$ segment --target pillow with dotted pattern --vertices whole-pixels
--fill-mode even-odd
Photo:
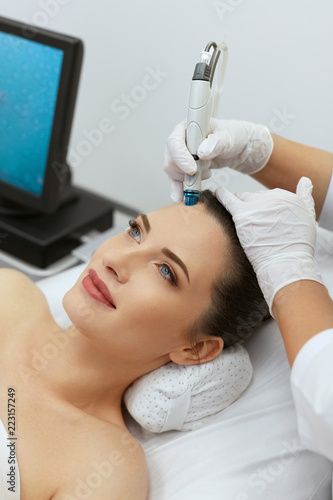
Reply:
[[[145,429],[151,432],[159,433],[171,430],[189,431],[199,428],[205,420],[221,411],[237,400],[249,384],[253,371],[252,365],[247,352],[243,346],[237,344],[226,349],[214,360],[203,364],[189,366],[181,365],[171,362],[137,379],[126,391],[124,395],[124,403],[131,416]]]

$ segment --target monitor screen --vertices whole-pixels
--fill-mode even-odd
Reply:
[[[38,196],[42,193],[52,129],[64,54],[63,50],[26,39],[8,33],[0,32],[0,58],[1,62],[0,87],[0,180],[15,186]]]
[[[77,38],[28,25],[17,21],[0,17],[0,181],[0,208],[11,203],[42,212],[53,212],[62,204],[72,198],[73,189],[70,182],[71,176],[66,160],[83,56],[83,42]]]

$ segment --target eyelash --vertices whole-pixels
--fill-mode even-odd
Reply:
[[[169,265],[165,263],[163,263],[158,266],[160,269],[164,266],[168,268],[170,277],[166,277],[161,271],[160,273],[163,279],[169,282],[170,284],[174,286],[178,286],[178,284],[174,273]],[[139,231],[140,237],[142,232],[140,227],[138,224],[135,219],[130,219],[128,223],[130,227],[127,232],[136,241],[137,241],[133,234],[132,234],[134,230],[135,230]]]

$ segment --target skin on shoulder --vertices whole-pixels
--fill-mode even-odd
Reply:
[[[0,292],[1,300],[0,304],[1,322],[3,327],[2,334],[6,333],[7,328],[10,329],[15,321],[13,323],[13,318],[17,320],[25,319],[25,323],[28,327],[29,320],[36,322],[36,318],[42,319],[50,315],[48,304],[44,295],[34,283],[26,275],[19,271],[7,268],[0,268]]]
[[[94,436],[94,445],[90,447],[86,446],[87,454],[76,461],[75,474],[71,473],[70,479],[53,495],[51,500],[75,500],[79,498],[89,498],[89,500],[119,500],[143,500],[147,499],[148,483],[148,476],[145,455],[141,447],[128,431],[119,428],[106,439],[104,434],[98,437]]]
[[[20,302],[20,307],[24,307],[29,301],[29,308],[31,303],[38,299],[39,301],[43,300],[44,304],[43,305],[47,304],[44,294],[39,289],[30,278],[29,278],[23,273],[17,270],[6,268],[0,268],[0,291],[2,297],[1,308],[4,309],[4,302],[7,304]],[[22,303],[22,299],[26,300]]]

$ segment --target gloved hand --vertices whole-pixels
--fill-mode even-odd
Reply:
[[[246,174],[253,174],[264,168],[270,158],[273,148],[273,140],[266,126],[243,121],[211,119],[210,124],[212,133],[199,145],[198,154],[199,158],[207,161],[203,169],[203,179],[209,178],[211,174],[211,169],[221,168],[226,166]],[[164,170],[170,178],[171,197],[174,202],[180,202],[183,198],[184,173],[193,174],[197,171],[196,163],[186,146],[185,139],[186,123],[183,122],[176,126],[168,139],[164,159]]]
[[[232,215],[240,242],[256,273],[260,287],[272,313],[272,305],[276,292],[290,283],[301,280],[313,280],[323,284],[321,276],[314,260],[314,253],[316,238],[316,227],[314,203],[312,196],[312,182],[307,177],[302,177],[297,186],[296,194],[281,189],[261,190],[254,193],[246,193],[236,196],[223,187],[218,188],[215,193],[217,198]]]

